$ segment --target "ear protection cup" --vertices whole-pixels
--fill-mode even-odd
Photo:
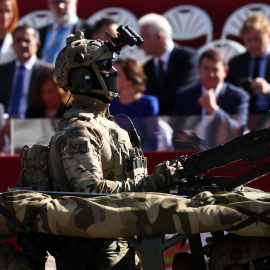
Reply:
[[[83,93],[86,92],[91,89],[93,81],[93,76],[92,71],[84,67],[79,67],[72,70],[71,75],[70,82],[75,91],[81,90],[79,92]]]

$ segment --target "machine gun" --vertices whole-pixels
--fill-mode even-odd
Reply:
[[[270,173],[270,161],[266,163],[262,160],[270,155],[270,127],[252,131],[219,146],[194,154],[189,157],[186,155],[180,156],[170,160],[171,164],[181,163],[183,169],[179,169],[179,180],[177,184],[179,196],[180,195],[194,196],[203,191],[207,190],[215,193],[218,191],[231,191],[235,188],[245,184],[247,184]],[[238,169],[245,167],[252,168],[247,171],[235,177],[229,176],[220,176],[221,173]],[[50,195],[56,196],[67,195],[66,193],[50,191]],[[241,160],[241,166],[232,166],[228,170],[228,165]],[[71,194],[75,195],[84,196],[85,193]],[[98,196],[102,194],[92,194],[92,196]],[[21,189],[32,189],[28,187],[26,188],[18,188]],[[14,190],[14,188],[10,188],[10,190]]]
[[[270,128],[263,128],[265,129],[255,130],[238,137],[224,144],[195,154],[189,157],[185,156],[181,156],[175,159],[171,160],[171,162],[175,162],[180,161],[184,169],[179,170],[180,180],[178,187],[178,195],[195,195],[205,190],[213,192],[224,190],[230,191],[234,188],[251,182],[270,173],[270,163],[265,163],[259,166],[256,165],[262,162],[265,157],[270,156]],[[223,176],[215,176],[215,175],[225,171],[219,171],[216,169],[237,161],[241,161],[244,163],[241,168],[249,166],[254,168],[235,177]],[[215,173],[209,173],[211,169],[215,169]],[[234,167],[234,170],[241,167]]]

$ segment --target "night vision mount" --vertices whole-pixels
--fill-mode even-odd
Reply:
[[[133,45],[139,46],[144,42],[143,38],[139,35],[137,34],[135,30],[128,26],[123,27],[121,24],[117,29],[117,37],[113,37],[106,29],[105,33],[110,37],[111,41],[106,41],[104,42],[109,49],[114,52],[118,54],[120,54],[121,49],[123,45],[128,45],[131,47],[135,46]]]

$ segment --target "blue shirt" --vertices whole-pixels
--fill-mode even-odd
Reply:
[[[157,150],[158,142],[158,121],[159,107],[158,98],[154,96],[150,95],[142,95],[140,99],[126,105],[119,102],[115,100],[112,101],[110,107],[110,115],[116,116],[119,114],[124,114],[130,117],[139,135],[141,140],[141,144],[143,151],[152,151]],[[115,121],[119,124],[120,127],[128,131],[130,129],[130,125],[125,116],[118,116],[120,117],[115,117]]]
[[[154,96],[150,95],[146,95],[142,94],[141,98],[129,104],[123,104],[115,100],[112,101],[110,107],[109,107],[111,115],[115,116],[119,114],[125,114],[130,117],[145,117],[158,116],[159,112],[159,107],[158,98]]]

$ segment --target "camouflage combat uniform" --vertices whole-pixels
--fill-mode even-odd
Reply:
[[[113,117],[106,113],[109,105],[107,103],[116,98],[119,92],[117,81],[118,72],[112,68],[115,51],[119,53],[123,36],[126,41],[128,29],[121,28],[118,37],[113,39],[119,45],[99,40],[90,40],[84,39],[83,32],[77,31],[75,35],[69,35],[66,40],[67,45],[59,52],[55,64],[56,82],[65,92],[70,91],[74,98],[71,109],[66,112],[56,128],[56,134],[52,137],[49,147],[48,160],[49,174],[47,178],[51,179],[52,189],[58,191],[101,193],[114,193],[134,191],[160,191],[175,186],[174,178],[178,179],[178,169],[167,161],[156,167],[153,174],[147,176],[147,163],[141,149],[132,145],[128,133],[122,129],[113,121]],[[135,252],[124,239],[99,239],[61,236],[44,234],[40,236],[44,246],[55,258],[58,270],[111,269],[115,270],[119,269],[128,270],[135,269]],[[34,175],[30,180],[43,182],[43,171],[39,171],[40,178],[36,177],[37,167],[33,167]],[[128,37],[133,36],[137,41],[138,35],[128,31]],[[80,229],[80,224],[75,223]]]
[[[100,193],[113,193],[133,191],[159,191],[165,186],[165,180],[163,175],[156,172],[149,176],[147,174],[147,168],[146,159],[143,155],[142,150],[132,146],[128,133],[122,129],[105,113],[109,105],[89,96],[83,95],[74,95],[72,108],[65,113],[57,128],[55,134],[50,141],[49,165],[52,181],[53,189],[57,191],[66,191]],[[124,239],[102,239],[102,246],[95,255],[95,269],[135,269],[134,256],[134,251]]]
[[[9,242],[5,242],[5,243],[0,244],[0,269],[3,270],[32,270],[29,267],[25,256],[24,253],[14,249],[14,248]]]
[[[107,109],[108,105],[94,98],[87,96],[74,95],[73,108],[66,112],[58,126],[50,144],[49,163],[52,181],[54,190],[63,191],[86,192],[109,193],[113,193],[135,191],[160,191],[164,186],[165,183],[163,174],[157,174],[147,175],[147,168],[146,159],[143,155],[142,150],[132,147],[128,133],[122,129],[112,120],[105,113]],[[133,169],[129,166],[134,164]]]

